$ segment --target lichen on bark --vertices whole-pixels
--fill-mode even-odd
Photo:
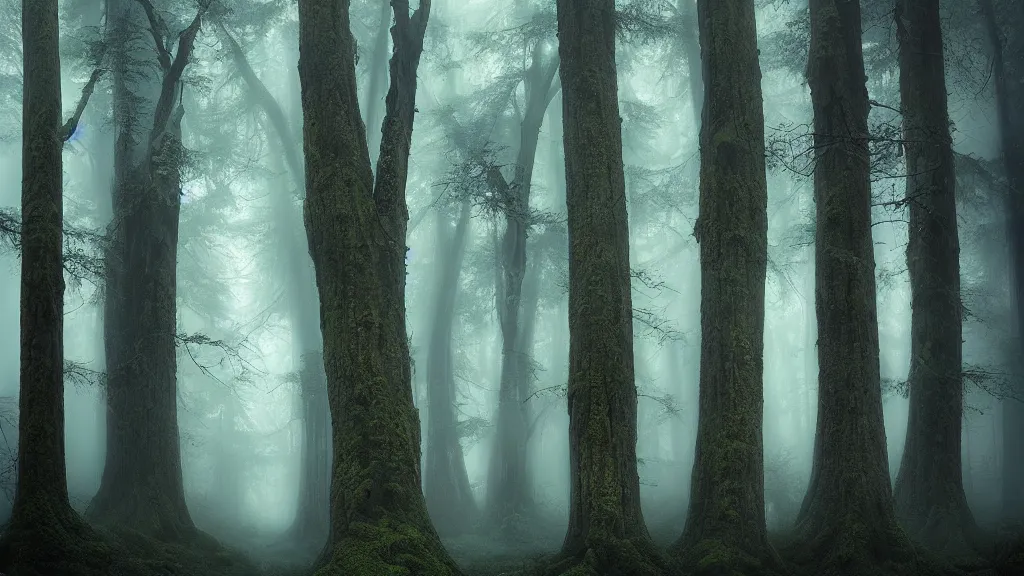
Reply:
[[[637,391],[635,387],[628,231],[615,58],[615,9],[614,0],[558,0],[557,7],[560,71],[563,94],[563,118],[569,246],[569,316],[570,346],[568,392],[571,485],[570,520],[560,556],[549,569],[549,573],[658,575],[664,568],[664,559],[652,544],[640,507],[636,452],[637,430]]]
[[[421,489],[419,416],[412,399],[411,370],[405,319],[405,241],[408,216],[405,193],[415,105],[416,77],[431,1],[423,0],[413,13],[405,0],[394,0],[393,52],[376,183],[373,175],[356,93],[355,41],[350,28],[349,0],[299,0],[300,76],[307,186],[304,213],[309,249],[315,267],[324,344],[324,362],[332,420],[334,460],[332,472],[330,538],[319,576],[360,574],[446,576],[460,573],[431,526]]]
[[[764,299],[767,265],[767,189],[764,148],[764,124],[753,0],[699,0],[698,13],[705,94],[701,130],[700,212],[694,232],[699,244],[701,267],[701,337],[699,417],[689,510],[683,535],[673,548],[678,562],[688,572],[699,574],[733,571],[762,574],[781,569],[781,562],[768,540],[765,517],[763,466],[763,379]]]

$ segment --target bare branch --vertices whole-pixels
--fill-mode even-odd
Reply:
[[[84,87],[79,101],[73,114],[69,120],[62,126],[60,135],[63,142],[67,142],[72,136],[77,128],[89,100],[94,91],[96,84],[105,72],[105,69],[97,68],[93,72],[90,78]]]
[[[166,71],[171,67],[171,55],[165,43],[164,38],[167,32],[165,23],[156,12],[155,8],[149,0],[136,0],[143,8],[146,14],[150,24],[150,31],[156,46],[158,59],[162,69]]]

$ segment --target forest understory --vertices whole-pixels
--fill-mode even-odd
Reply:
[[[230,532],[230,527],[220,525],[217,530],[229,530],[219,540],[201,530],[178,542],[168,542],[129,531],[100,529],[79,521],[63,531],[28,531],[23,541],[14,533],[0,539],[11,548],[0,549],[0,558],[20,558],[19,568],[6,576],[263,576],[339,576],[335,572],[310,568],[320,552],[282,538],[280,534]],[[759,566],[726,547],[701,550],[700,568],[681,568],[672,543],[682,525],[682,517],[650,518],[652,539],[664,554],[666,568],[656,573],[666,576],[1016,576],[1024,573],[1024,531],[1017,527],[1004,527],[987,531],[975,542],[979,551],[970,558],[942,558],[919,547],[904,551],[858,548],[849,540],[833,543],[838,559],[828,570],[810,567],[800,551],[789,548],[790,537],[787,533],[771,534],[772,544],[781,551],[782,563],[771,570]],[[536,519],[529,530],[513,535],[482,531],[478,534],[441,539],[464,576],[628,576],[647,573],[640,564],[623,571],[604,571],[598,562],[592,571],[579,566],[567,571],[554,570],[565,526],[557,520]],[[399,568],[392,571],[365,573],[358,576],[443,576],[435,573],[418,574]]]

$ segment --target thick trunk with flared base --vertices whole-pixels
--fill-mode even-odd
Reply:
[[[448,576],[460,573],[432,527],[421,490],[419,417],[412,398],[411,369],[405,320],[405,243],[408,215],[405,194],[415,103],[416,76],[430,4],[424,0],[413,14],[402,0],[393,1],[396,23],[392,30],[395,46],[376,188],[356,94],[355,41],[350,29],[349,0],[299,0],[299,45],[307,190],[304,213],[308,243],[316,273],[324,347],[324,363],[332,420],[334,452],[328,561],[316,574],[337,575],[409,573],[427,576]]]
[[[881,398],[874,256],[871,231],[871,192],[867,121],[869,105],[862,50],[860,1],[810,0],[811,44],[807,71],[814,110],[816,231],[815,260],[819,374],[818,413],[811,478],[795,529],[794,559],[813,567],[818,574],[883,574],[887,565],[912,560],[911,542],[898,526],[893,511]]]
[[[948,119],[939,0],[898,0],[895,12],[900,48],[900,71],[910,220],[907,258],[912,296],[911,361],[909,377],[910,408],[904,452],[894,489],[896,513],[909,535],[931,549],[946,555],[971,556],[975,525],[963,488],[961,457],[963,405],[962,354],[962,324],[954,162]]]
[[[706,94],[701,133],[700,213],[695,229],[701,257],[701,344],[699,420],[689,510],[684,534],[675,547],[684,567],[699,574],[730,570],[749,572],[779,568],[780,561],[767,539],[763,471],[763,381],[764,297],[767,261],[767,188],[764,154],[764,126],[753,0],[701,0],[698,5]]]
[[[569,525],[561,552],[562,560],[551,568],[555,572],[572,569],[574,574],[660,574],[664,563],[651,541],[642,515],[636,457],[637,427],[637,392],[635,384],[628,231],[615,58],[615,6],[612,0],[559,0],[557,4],[560,68],[563,97],[563,127],[566,164],[569,249],[569,315],[570,345],[568,390],[571,490]]]
[[[98,576],[110,560],[96,544],[95,535],[70,507],[66,480],[63,361],[64,272],[62,262],[62,152],[58,4],[56,0],[39,1],[27,0],[23,3],[22,22],[24,69],[24,89],[22,169],[21,276],[20,379],[17,489],[10,521],[0,539],[0,571],[27,576],[47,576],[54,574]]]
[[[176,357],[176,263],[180,193],[176,162],[180,155],[180,140],[176,134],[162,140],[162,144],[145,164],[134,168],[115,194],[114,220],[108,250],[104,325],[107,368],[107,459],[99,491],[89,506],[88,515],[93,521],[118,526],[165,539],[186,538],[196,531],[184,499],[177,414]]]

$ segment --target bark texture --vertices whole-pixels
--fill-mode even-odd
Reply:
[[[435,308],[427,362],[427,409],[428,413],[426,467],[424,478],[424,493],[431,518],[439,533],[446,535],[462,534],[471,530],[476,518],[476,505],[469,480],[458,428],[457,403],[452,344],[456,299],[470,228],[471,205],[468,200],[463,202],[454,233],[448,235],[449,216],[440,211],[438,216],[437,250],[440,272],[435,299]]]
[[[551,569],[557,572],[573,566],[571,574],[633,575],[660,574],[664,563],[651,543],[640,506],[636,453],[637,431],[637,391],[635,386],[628,230],[622,152],[621,120],[618,111],[615,53],[615,6],[613,0],[558,0],[557,9],[561,85],[563,92],[563,118],[569,246],[569,319],[570,341],[568,390],[571,490],[569,525],[562,549],[562,560]]]
[[[1014,311],[1014,320],[1017,349],[1010,353],[1018,359],[1015,367],[1015,391],[1017,399],[1007,398],[1002,401],[1003,442],[1002,469],[1003,493],[1003,511],[1007,520],[1024,523],[1024,442],[1017,441],[1024,436],[1024,401],[1018,400],[1024,397],[1024,355],[1024,30],[1024,5],[1012,0],[978,0],[993,54],[993,70],[1004,165],[1009,186],[1006,197],[1008,234]]]
[[[956,178],[948,115],[939,0],[897,0],[895,16],[899,43],[900,80],[907,175],[906,197],[909,204],[909,239],[907,257],[912,299],[911,360],[909,375],[909,417],[903,457],[894,487],[896,514],[910,536],[929,548],[947,555],[970,556],[975,523],[965,497],[961,459],[963,404],[962,349],[962,314],[956,200]]]
[[[355,41],[350,29],[349,0],[299,0],[300,73],[307,186],[304,214],[310,253],[314,263],[319,294],[329,403],[332,417],[334,459],[331,492],[330,561],[316,573],[321,576],[360,574],[414,574],[426,576],[459,574],[432,528],[420,487],[420,424],[412,397],[410,360],[405,320],[405,237],[408,218],[405,190],[415,106],[416,76],[431,2],[424,0],[412,15],[407,2],[395,0],[394,52],[390,66],[391,79],[375,188],[364,127],[359,114],[355,70]]]
[[[682,539],[676,544],[685,567],[698,574],[735,570],[751,573],[775,568],[780,562],[767,538],[765,514],[762,423],[763,397],[764,298],[767,266],[767,183],[765,169],[764,124],[753,0],[700,0],[698,5],[705,97],[701,127],[701,163],[699,214],[694,233],[700,248],[701,276],[701,344],[698,430],[688,515]]]
[[[170,540],[193,538],[197,533],[185,502],[182,478],[176,397],[176,267],[181,190],[180,171],[183,155],[180,124],[184,111],[180,103],[182,80],[207,4],[203,5],[187,29],[180,33],[174,55],[169,50],[171,34],[148,2],[121,2],[108,5],[114,61],[114,98],[116,141],[113,210],[106,264],[104,332],[107,372],[107,455],[100,488],[90,505],[88,515],[95,521]],[[146,56],[159,62],[159,84],[154,94],[141,93],[150,87],[133,84],[139,76],[130,63],[139,56],[140,48],[131,40],[140,21],[148,27],[153,41]],[[144,126],[138,106],[152,103],[152,125]]]
[[[797,522],[795,559],[811,566],[819,575],[885,573],[889,563],[910,560],[910,541],[896,523],[892,502],[881,397],[874,252],[871,231],[871,193],[868,122],[869,103],[862,49],[860,0],[810,0],[811,41],[807,74],[814,115],[816,229],[815,246],[816,302],[819,372],[818,413],[811,478]]]

